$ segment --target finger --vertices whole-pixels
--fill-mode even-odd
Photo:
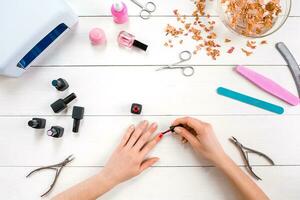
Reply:
[[[197,138],[191,133],[184,128],[180,127],[176,127],[175,130],[175,132],[182,136],[184,138],[194,147],[199,144],[199,142]]]
[[[159,134],[157,135],[142,148],[141,153],[142,157],[145,157],[158,143],[162,138],[163,136],[163,134]]]
[[[133,147],[136,142],[148,126],[148,121],[144,120],[146,121],[139,122],[141,123],[136,127],[134,132],[132,133],[126,146],[131,147],[129,148]]]
[[[120,143],[120,147],[124,147],[127,143],[131,135],[135,129],[135,127],[136,126],[133,125],[129,126],[122,138],[122,139]]]
[[[208,124],[200,120],[194,118],[188,117],[183,117],[185,118],[180,118],[175,120],[172,125],[176,126],[177,125],[181,124],[185,126],[189,127],[195,130],[195,131],[197,130],[201,130],[199,131],[197,131],[197,133],[200,132],[201,134],[201,131],[206,126],[204,125]]]
[[[191,117],[182,117],[184,118],[179,118],[174,121],[172,125],[180,125],[178,124],[186,125],[192,127],[200,123],[200,124],[203,123],[202,121]]]
[[[154,158],[145,159],[147,160],[143,161],[140,168],[140,172],[141,172],[147,169],[151,166],[155,164],[159,159],[158,157],[152,157]]]
[[[141,136],[138,140],[134,146],[134,148],[138,150],[139,152],[143,146],[148,142],[150,137],[157,129],[157,125],[156,123],[152,123],[147,131],[143,134]]]
[[[181,142],[184,144],[188,142],[184,137],[181,137]]]

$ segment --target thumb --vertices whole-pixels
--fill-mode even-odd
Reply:
[[[141,172],[147,169],[158,161],[160,159],[157,157],[152,157],[154,158],[150,158],[143,161],[141,165],[140,170]]]
[[[182,127],[177,127],[173,130],[187,140],[194,148],[198,143],[198,139],[191,133],[186,129]]]

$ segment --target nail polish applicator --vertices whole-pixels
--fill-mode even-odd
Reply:
[[[59,91],[65,91],[68,87],[69,89],[69,85],[68,82],[64,79],[60,78],[56,80],[53,80],[52,82],[52,86],[53,86]]]
[[[55,113],[58,113],[65,109],[67,107],[67,103],[68,104],[76,98],[76,97],[75,93],[73,93],[71,94],[65,98],[63,99],[59,99],[53,103],[52,102],[51,107]]]
[[[75,106],[73,107],[72,118],[74,119],[73,124],[73,131],[74,133],[78,133],[79,132],[80,120],[83,119],[84,113],[84,107]]]
[[[118,41],[119,45],[125,47],[130,48],[135,47],[140,49],[144,51],[146,51],[148,47],[149,46],[135,39],[135,36],[125,31],[121,31],[118,36]]]
[[[47,131],[47,135],[55,138],[59,138],[63,136],[64,132],[64,128],[59,126],[53,126]]]
[[[180,124],[175,126],[169,126],[171,127],[167,130],[161,133],[162,135],[166,135],[165,134],[170,132],[174,133],[176,131],[174,129],[177,127],[182,127],[184,126]]]
[[[42,118],[33,118],[32,120],[28,121],[28,126],[29,126],[36,129],[44,129],[46,124],[46,120]]]

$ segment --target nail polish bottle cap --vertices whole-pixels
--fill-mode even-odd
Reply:
[[[35,127],[39,124],[38,123],[36,120],[30,120],[28,123],[29,126],[34,128]]]
[[[54,136],[52,135],[56,134],[56,130],[52,128],[51,129],[47,131],[47,135],[50,136]]]
[[[105,34],[103,30],[99,28],[94,28],[90,31],[89,36],[90,40],[93,45],[105,44],[104,43],[106,42],[106,38]]]
[[[137,40],[134,40],[133,45],[133,46],[143,50],[146,51],[148,47],[149,46]]]
[[[58,85],[58,81],[57,80],[53,80],[52,82],[52,86],[56,86],[55,87]]]

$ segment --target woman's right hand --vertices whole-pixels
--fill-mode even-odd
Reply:
[[[189,143],[197,154],[201,155],[210,161],[217,166],[221,165],[221,164],[227,157],[227,156],[222,147],[218,141],[214,133],[213,129],[211,125],[194,118],[188,117],[180,118],[175,120],[172,125],[174,126],[178,125],[182,125],[184,127],[176,127],[174,131],[180,135]]]

